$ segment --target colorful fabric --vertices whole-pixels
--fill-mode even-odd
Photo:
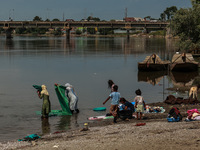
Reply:
[[[193,114],[193,113],[197,113],[200,114],[197,109],[192,109],[187,111],[188,115],[188,119],[191,119]]]

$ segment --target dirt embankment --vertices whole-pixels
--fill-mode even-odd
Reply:
[[[195,108],[199,109],[200,105],[173,105],[178,107],[180,111],[183,116],[183,121],[173,123],[167,122],[166,118],[168,113],[172,106],[164,103],[152,103],[148,106],[161,106],[166,110],[165,113],[149,113],[144,115],[146,119],[142,120],[131,119],[130,121],[123,121],[119,119],[117,123],[115,124],[112,123],[112,119],[99,121],[89,122],[89,130],[80,132],[80,129],[54,134],[44,136],[40,139],[30,142],[12,142],[4,143],[0,144],[0,149],[17,149],[36,150],[41,149],[45,150],[58,149],[62,150],[69,149],[83,150],[86,149],[88,150],[99,149],[105,150],[110,149],[118,150],[127,149],[145,149],[152,150],[161,149],[165,150],[170,149],[178,149],[182,150],[191,149],[195,150],[200,149],[200,121],[196,121],[186,122],[184,120],[187,115],[187,110]],[[145,123],[145,126],[135,126],[139,123]]]

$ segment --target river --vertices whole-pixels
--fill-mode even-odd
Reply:
[[[175,93],[166,89],[174,86],[172,80],[169,76],[157,73],[156,79],[147,80],[156,74],[146,74],[138,72],[137,63],[144,60],[146,56],[155,53],[159,55],[162,60],[170,59],[175,52],[177,48],[174,40],[162,38],[138,37],[131,37],[129,41],[123,37],[108,38],[96,37],[71,37],[70,41],[66,41],[65,37],[24,37],[16,36],[11,40],[7,40],[2,35],[0,38],[0,78],[0,118],[1,122],[0,127],[0,141],[4,141],[18,139],[22,138],[30,134],[45,134],[82,127],[85,122],[88,122],[87,117],[105,114],[108,110],[105,112],[94,112],[92,108],[99,107],[103,107],[102,103],[108,96],[110,92],[107,86],[107,80],[112,79],[119,87],[119,93],[128,100],[132,102],[135,95],[135,90],[140,88],[146,102],[161,102],[165,99],[167,95]],[[36,115],[36,111],[41,110],[42,102],[38,97],[35,89],[31,86],[34,84],[40,85],[45,84],[49,92],[52,109],[57,110],[61,109],[59,102],[54,89],[54,84],[57,83],[63,85],[68,82],[73,85],[79,98],[78,107],[81,113],[71,116],[64,116],[50,117],[48,121],[41,121],[40,116]],[[104,107],[109,108],[110,102],[109,100]]]

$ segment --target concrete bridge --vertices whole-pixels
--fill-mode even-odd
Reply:
[[[122,28],[127,30],[127,36],[129,39],[129,31],[130,29],[141,28],[146,29],[147,33],[150,29],[164,30],[163,29],[167,28],[167,27],[169,23],[167,22],[150,22],[144,21],[136,22],[138,21],[133,22],[129,22],[117,21],[113,22],[109,21],[96,22],[88,21],[82,21],[64,22],[66,21],[51,22],[39,21],[41,22],[33,21],[0,21],[0,28],[2,28],[6,30],[6,36],[7,38],[11,38],[12,37],[11,34],[13,29],[20,28],[62,28],[66,29],[66,38],[69,39],[70,37],[70,30],[75,27],[79,27],[96,28],[113,28],[117,29]]]

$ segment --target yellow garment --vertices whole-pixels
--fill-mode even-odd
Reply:
[[[49,95],[49,94],[45,85],[40,86],[42,87],[41,95],[42,94]]]

